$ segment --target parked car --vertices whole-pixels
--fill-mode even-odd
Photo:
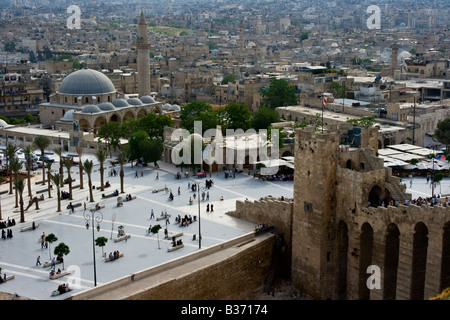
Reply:
[[[44,157],[43,159],[41,155],[39,158],[40,161],[49,162],[53,163],[55,160],[51,158],[47,157],[49,156],[44,156]]]
[[[37,165],[38,168],[42,168],[43,164],[43,162],[41,161],[35,161],[37,162],[33,162]]]

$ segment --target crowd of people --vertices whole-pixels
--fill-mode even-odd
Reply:
[[[14,218],[12,219],[8,218],[8,220],[4,221],[0,221],[0,229],[3,229],[11,227],[15,225],[16,223]]]
[[[419,198],[409,200],[409,199],[400,200],[395,200],[391,198],[384,200],[380,201],[377,205],[370,202],[369,201],[368,206],[375,206],[373,207],[381,206],[385,207],[392,206],[407,205],[405,206],[411,205],[415,205],[419,206],[423,205],[432,206],[450,206],[450,201],[448,197],[444,198],[436,197],[417,197]]]
[[[8,229],[7,228],[6,233],[4,229],[2,229],[2,239],[9,239],[13,238],[12,229]]]
[[[121,257],[120,256],[120,255],[118,250],[115,251],[111,252],[110,252],[109,256],[109,260],[115,260]]]

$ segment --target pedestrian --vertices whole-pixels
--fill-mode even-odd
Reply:
[[[168,230],[166,227],[164,231],[165,237],[165,239],[168,239]]]
[[[54,267],[55,267],[55,258],[53,257],[51,261],[51,266]]]
[[[212,203],[211,206],[211,212],[214,212],[213,205]]]
[[[45,248],[44,247],[45,240],[43,235],[42,237],[41,235],[41,249]]]
[[[36,266],[39,265],[41,265],[40,258],[40,256],[38,256],[36,262]]]
[[[209,202],[206,207],[206,211],[209,212]]]
[[[151,209],[151,214],[150,219],[154,218],[154,211],[155,210]]]
[[[209,191],[207,191],[206,200],[209,201]]]
[[[170,224],[169,217],[169,216],[166,212],[166,224]]]
[[[86,202],[84,202],[84,210],[86,210]]]
[[[136,170],[135,174],[135,178],[138,178],[138,171]]]
[[[143,169],[141,169],[141,177],[143,177]]]
[[[156,176],[156,180],[159,180],[159,172],[157,172]]]
[[[180,195],[181,194],[180,187],[178,187],[178,195]]]

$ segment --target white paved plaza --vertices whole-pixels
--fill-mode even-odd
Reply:
[[[178,215],[198,215],[197,198],[192,206],[188,204],[188,199],[194,195],[188,188],[188,182],[195,182],[192,178],[174,179],[178,169],[171,165],[160,163],[160,168],[156,170],[153,166],[143,167],[132,167],[130,163],[125,166],[125,193],[138,197],[118,208],[116,197],[102,199],[101,193],[109,194],[120,187],[120,176],[107,176],[111,166],[108,161],[105,177],[112,185],[104,191],[94,190],[94,200],[105,206],[100,212],[104,215],[100,225],[100,231],[94,230],[95,238],[102,236],[108,238],[105,248],[95,247],[96,271],[97,286],[164,263],[199,250],[198,236],[200,223],[196,222],[186,227],[181,227],[175,224],[174,217]],[[14,279],[0,285],[0,291],[40,300],[55,300],[67,298],[71,295],[94,287],[94,273],[92,229],[86,230],[83,206],[75,208],[73,215],[66,207],[70,201],[62,199],[62,213],[57,213],[56,188],[51,199],[47,198],[48,193],[44,192],[45,200],[39,203],[40,208],[37,212],[33,205],[25,214],[26,223],[20,223],[20,214],[15,207],[14,195],[5,194],[1,196],[2,221],[15,218],[16,225],[12,227],[13,239],[0,240],[0,264],[2,275],[15,275]],[[201,219],[202,249],[210,247],[253,231],[254,224],[224,214],[235,209],[235,202],[239,199],[255,200],[267,195],[293,197],[293,181],[264,182],[244,174],[237,174],[235,178],[225,179],[223,172],[218,172],[211,175],[215,185],[209,190],[210,196],[209,203],[214,205],[214,213],[206,212],[207,201],[201,201]],[[49,279],[50,267],[43,267],[43,263],[50,260],[49,250],[41,247],[39,239],[44,231],[46,235],[53,233],[59,239],[50,246],[52,256],[54,247],[63,242],[70,247],[70,253],[64,257],[64,271],[70,270],[79,275],[79,287],[68,293],[56,296],[50,294],[62,283],[73,282],[75,277],[66,276],[53,280]],[[166,220],[149,219],[152,208],[156,217],[166,210],[171,216],[168,226],[169,235],[183,231],[184,248],[171,252],[167,251],[171,241],[164,239],[163,228],[159,233],[159,246],[158,236],[145,234],[149,226],[159,224],[164,228]],[[84,175],[84,189],[74,189],[72,203],[85,202],[88,209],[95,204],[85,201],[89,193],[87,186],[87,176]],[[105,262],[102,251],[108,254],[116,249],[125,256],[112,262]],[[119,225],[124,226],[125,233],[132,235],[127,241],[115,242]],[[174,192],[174,201],[169,201],[166,192],[153,193],[152,190],[166,186]],[[100,176],[98,163],[94,168],[93,185],[99,186]],[[33,194],[44,187],[33,182],[43,179],[39,173],[32,181]],[[31,225],[33,221],[40,226],[36,230],[21,232],[22,227]],[[74,166],[71,171],[77,185],[79,181],[78,167]],[[9,190],[9,184],[5,184],[0,187],[0,191]],[[27,187],[24,192],[25,206],[28,202]],[[42,265],[36,267],[36,259],[39,255]],[[60,164],[56,162],[51,169],[57,170]],[[95,157],[85,155],[84,159],[90,157],[96,162]],[[156,180],[156,172],[159,172],[159,180]],[[134,177],[137,169],[139,178]],[[179,186],[182,194],[177,195]],[[61,190],[68,191],[68,185]],[[60,263],[56,268],[63,269]],[[202,182],[206,179],[195,179]]]

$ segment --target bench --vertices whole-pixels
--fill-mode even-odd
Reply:
[[[112,260],[108,257],[110,256],[105,257],[105,262],[108,262],[113,261],[118,259],[122,257],[123,257],[123,253],[119,253],[119,258],[114,259],[114,257]]]
[[[48,188],[44,189],[38,190],[37,189],[36,194],[39,194],[44,193],[48,191]]]
[[[102,194],[102,198],[109,198],[114,197],[119,195],[119,193],[113,192],[114,193],[106,194]]]
[[[166,219],[166,215],[162,215],[164,216],[159,216],[155,219],[158,221],[161,220]],[[168,217],[171,217],[171,214],[167,214]]]
[[[11,275],[6,277],[6,282],[11,280],[15,279],[15,275]],[[0,283],[1,284],[5,283],[5,280],[2,278],[3,281]]]
[[[42,266],[43,268],[47,267],[51,267],[52,265],[52,263],[48,261],[46,261]],[[55,265],[61,264],[63,262],[56,260],[55,261]]]
[[[130,238],[132,236],[128,234],[117,238],[114,238],[114,242],[119,242]]]
[[[165,190],[169,190],[165,187],[157,189],[155,189],[151,192],[153,193],[157,193]]]
[[[135,199],[136,199],[136,196],[132,196],[131,199],[131,200],[129,199],[127,200],[125,196],[124,201],[130,201]]]
[[[50,275],[49,278],[52,280],[57,279],[70,274],[70,272],[66,271],[60,273],[59,274],[55,273],[54,275]]]
[[[61,293],[61,292],[57,290],[53,290],[51,295],[54,296],[60,295]],[[66,291],[63,293],[66,293],[72,291],[72,288],[66,288]]]
[[[27,226],[20,229],[21,233],[22,232],[28,231],[33,229],[33,226],[31,225],[29,226]],[[39,224],[35,224],[35,228],[38,228],[39,226]]]
[[[171,252],[179,249],[184,247],[184,244],[180,244],[182,245],[178,245],[174,247],[172,246],[168,248],[168,252]]]
[[[93,212],[106,207],[104,206],[106,205],[98,205],[100,206],[96,207],[95,206],[91,208],[90,209],[91,212]]]
[[[6,190],[3,190],[5,191],[1,191],[0,194],[1,195],[6,194],[10,191]]]
[[[179,232],[172,235],[167,236],[172,239],[175,238],[183,236],[183,232]]]
[[[83,204],[81,203],[75,203],[71,205],[75,208],[82,206],[81,205]],[[67,209],[71,209],[70,205],[71,204],[67,205],[66,209],[67,207]]]

